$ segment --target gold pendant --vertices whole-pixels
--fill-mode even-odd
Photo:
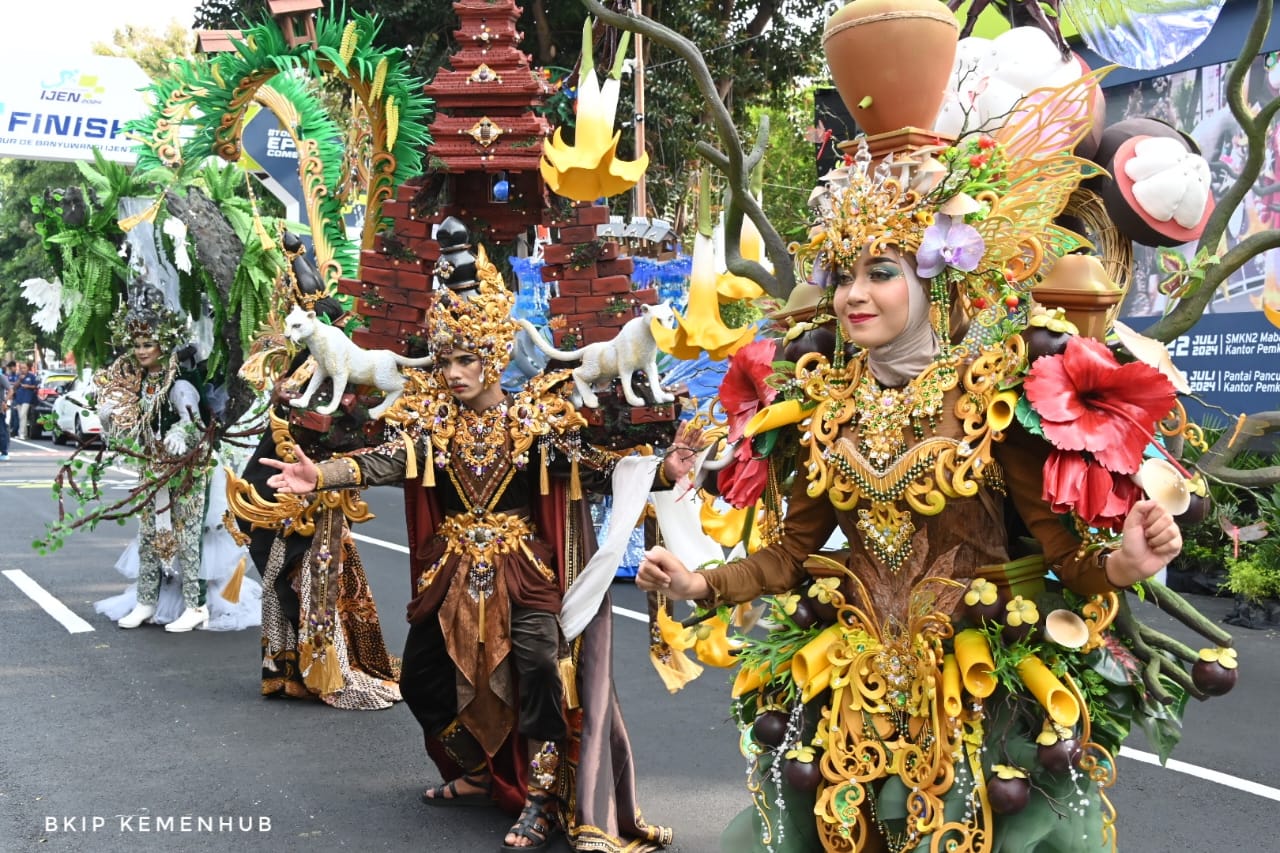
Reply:
[[[858,513],[859,519],[856,526],[863,535],[867,546],[893,571],[897,571],[909,554],[911,541],[916,529],[909,512],[898,510],[892,505],[884,503],[873,503],[870,509],[860,509]]]

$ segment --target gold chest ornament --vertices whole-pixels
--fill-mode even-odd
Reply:
[[[1002,487],[998,466],[993,465],[992,447],[1012,421],[1018,395],[1003,386],[1022,362],[1024,353],[1021,337],[1014,335],[967,358],[962,347],[935,361],[903,388],[880,388],[867,368],[865,355],[854,359],[842,368],[829,366],[819,357],[806,357],[797,367],[797,374],[806,395],[817,403],[800,437],[809,497],[827,496],[838,510],[857,510],[857,527],[870,550],[892,571],[898,570],[910,554],[910,543],[917,528],[912,513],[929,516],[942,512],[948,498],[975,496],[981,483]],[[960,436],[937,434],[939,424],[952,417],[960,424]]]

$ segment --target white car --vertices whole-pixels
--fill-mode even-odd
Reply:
[[[57,444],[65,444],[72,440],[82,444],[98,440],[102,432],[100,420],[94,408],[92,395],[97,389],[90,378],[81,378],[67,384],[52,405],[57,427],[52,440]]]

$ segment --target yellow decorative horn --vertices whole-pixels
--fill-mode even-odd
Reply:
[[[961,680],[966,690],[976,698],[984,698],[990,695],[996,687],[995,666],[990,647],[986,638],[981,632],[973,629],[967,629],[957,634],[954,640],[955,656],[959,667]]]
[[[767,682],[773,680],[774,677],[790,670],[792,666],[792,661],[788,660],[780,663],[776,671],[769,669],[767,664],[754,667],[743,664],[740,668],[731,688],[731,696],[736,699],[750,692],[757,690]]]
[[[1002,431],[1009,427],[1014,419],[1014,415],[1018,400],[1018,395],[1011,391],[1002,391],[995,395],[989,403],[987,411],[987,422],[994,431]]]
[[[832,625],[820,633],[792,656],[792,677],[801,688],[803,697],[812,697],[829,685],[831,664],[828,654],[829,650],[843,638],[844,628],[838,625]]]
[[[1074,727],[1080,717],[1080,705],[1063,684],[1036,655],[1028,655],[1017,666],[1017,670],[1024,683],[1040,702],[1054,722],[1064,727]]]
[[[942,708],[945,715],[950,718],[958,718],[961,714],[963,707],[961,693],[961,681],[959,665],[954,654],[947,654],[944,658],[943,677]]]

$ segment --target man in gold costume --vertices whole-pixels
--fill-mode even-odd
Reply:
[[[567,586],[591,570],[595,542],[583,491],[619,488],[620,476],[629,476],[627,489],[668,488],[693,465],[693,432],[683,430],[663,461],[619,456],[591,446],[580,432],[586,422],[569,401],[568,371],[535,378],[516,394],[505,392],[498,380],[510,357],[517,327],[510,315],[513,302],[498,273],[480,252],[478,283],[469,279],[470,261],[458,262],[457,253],[437,267],[437,277],[451,285],[439,290],[427,318],[435,369],[409,372],[406,393],[386,417],[403,428],[399,438],[378,448],[317,464],[303,457],[291,464],[262,460],[279,471],[269,483],[286,494],[404,482],[411,552],[412,599],[400,687],[447,782],[423,791],[423,801],[438,806],[495,800],[522,813],[504,841],[503,850],[539,849],[562,824],[574,849],[645,851],[670,842],[670,829],[646,825],[635,802],[631,752],[611,682],[611,630],[607,597],[581,637],[565,647],[558,620]]]

